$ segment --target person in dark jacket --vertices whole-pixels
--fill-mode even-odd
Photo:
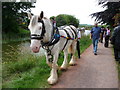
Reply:
[[[77,36],[78,38],[77,43],[77,48],[76,46],[78,53],[78,57],[80,60],[80,42],[81,36],[81,32],[80,28],[77,28]]]
[[[103,27],[102,25],[101,30],[100,42],[103,43],[103,39],[104,33],[106,30],[104,26]]]
[[[104,46],[107,48],[109,45],[110,35],[111,31],[109,27],[107,27],[105,33],[105,41]]]
[[[119,25],[118,26],[114,28],[114,30],[113,34],[111,38],[111,44],[112,42],[114,49],[114,53],[115,59],[117,62],[118,60],[120,64],[120,18],[119,20]]]

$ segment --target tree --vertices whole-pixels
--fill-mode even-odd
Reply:
[[[80,26],[79,25],[79,20],[74,17],[75,16],[65,14],[61,14],[56,17],[57,26],[60,27],[58,26],[69,25],[74,25],[76,27]]]
[[[120,13],[118,13],[112,18],[116,21],[115,22],[114,26],[118,25],[120,18]]]
[[[99,12],[98,12],[91,14],[92,18],[95,17],[95,21],[100,22],[98,23],[106,24],[112,26],[115,24],[115,19],[113,18],[117,15],[116,14],[120,13],[120,2],[107,2],[107,0],[99,0],[98,5],[102,5],[103,8],[107,7],[106,8],[106,10]]]
[[[9,32],[18,33],[19,31],[19,26],[23,24],[20,23],[23,22],[26,18],[27,15],[26,14],[24,11],[28,10],[31,11],[31,9],[29,8],[34,7],[32,3],[30,2],[2,2],[2,31],[5,33],[11,33]]]

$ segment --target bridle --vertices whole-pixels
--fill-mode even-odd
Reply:
[[[37,19],[39,20],[37,21],[42,23],[42,30],[41,35],[35,34],[31,34],[30,37],[31,35],[31,39],[39,40],[43,40],[44,36],[46,32],[44,23],[42,19]]]
[[[37,21],[42,23],[42,30],[41,35],[33,34],[31,34],[31,41],[33,39],[37,40],[41,40],[41,42],[42,48],[46,50],[48,55],[52,58],[47,59],[49,60],[49,62],[53,62],[53,58],[52,60],[53,57],[51,53],[51,49],[49,49],[49,45],[48,44],[50,43],[44,43],[43,40],[44,36],[46,32],[45,27],[45,25],[42,19],[37,19],[39,20]]]
[[[47,47],[48,49],[48,47],[53,45],[57,43],[60,39],[60,37],[59,33],[58,28],[56,28],[56,32],[54,32],[58,35],[56,36],[57,35],[53,35],[50,41],[46,42],[43,41],[43,39],[45,35],[46,32],[45,27],[44,21],[42,19],[38,18],[38,22],[42,23],[42,30],[41,35],[36,34],[32,34],[30,35],[31,37],[31,41],[32,39],[36,40],[40,40],[41,42],[42,47],[45,49]],[[53,30],[54,30],[54,29],[53,28]]]

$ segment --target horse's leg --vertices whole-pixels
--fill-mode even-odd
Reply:
[[[52,67],[52,64],[49,60],[50,57],[48,56],[47,51],[45,54],[46,58],[46,62],[48,65],[48,66]]]
[[[58,78],[57,71],[58,67],[57,62],[59,53],[55,53],[53,60],[51,73],[49,78],[48,79],[48,83],[51,84],[55,84],[57,82]]]
[[[64,50],[64,60],[60,68],[62,70],[66,70],[67,68],[68,63],[67,59],[68,55],[68,51],[66,50]]]
[[[75,40],[74,43],[72,45],[72,57],[69,63],[69,64],[73,66],[74,65],[76,64],[75,55],[76,48],[76,44],[77,44]]]
[[[76,63],[74,54],[73,54],[71,59],[69,63],[71,66],[74,66]]]

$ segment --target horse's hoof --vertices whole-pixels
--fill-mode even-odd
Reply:
[[[62,71],[66,71],[68,69],[66,68],[60,67],[61,72]]]
[[[47,80],[50,85],[53,85],[57,83],[57,79],[54,79],[48,78],[48,80]]]
[[[70,63],[69,65],[72,66],[76,66],[77,64],[76,63],[74,64]]]

